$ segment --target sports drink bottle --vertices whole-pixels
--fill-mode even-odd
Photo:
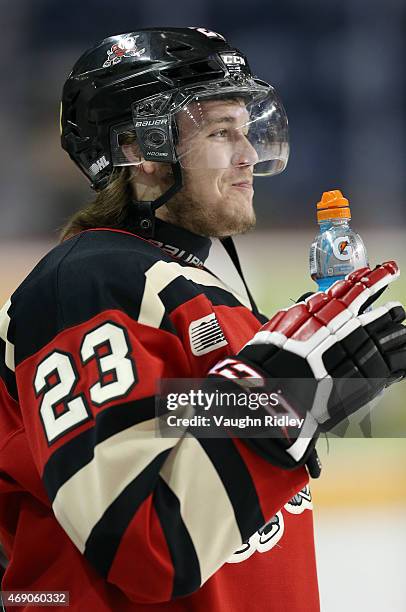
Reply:
[[[365,246],[359,234],[353,231],[350,226],[351,214],[348,199],[344,198],[340,190],[334,190],[323,193],[321,201],[317,205],[317,220],[320,227],[320,231],[313,242],[310,249],[310,273],[313,280],[317,283],[319,291],[325,291],[335,282],[342,279],[348,274],[359,268],[368,266],[368,259]],[[370,412],[372,408],[369,404],[368,413],[363,415],[359,425],[364,437],[371,437],[372,431]],[[341,432],[341,436],[345,434],[346,428]],[[365,310],[371,310],[371,306]]]
[[[311,245],[309,261],[311,278],[317,283],[319,291],[326,291],[335,281],[343,279],[346,275],[361,267],[368,266],[368,259],[365,246],[359,234],[352,230],[350,226],[351,214],[348,201],[339,190],[334,190],[323,193],[321,201],[317,205],[317,220],[320,227],[320,231]]]

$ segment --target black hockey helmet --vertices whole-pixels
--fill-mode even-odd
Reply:
[[[61,132],[62,146],[90,181],[94,189],[101,190],[108,184],[114,167],[139,164],[146,160],[170,163],[174,172],[175,186],[152,207],[164,204],[182,184],[181,168],[193,167],[194,133],[204,128],[206,119],[204,100],[237,98],[244,101],[241,117],[237,127],[247,137],[256,153],[253,163],[256,176],[280,173],[286,166],[289,148],[286,113],[273,88],[265,82],[253,77],[246,57],[237,49],[229,45],[221,35],[203,28],[148,28],[104,39],[80,57],[64,85],[61,108]],[[186,145],[179,146],[179,113],[188,120],[188,137]],[[125,148],[131,135],[139,156],[133,154],[130,159]],[[210,167],[210,156],[200,155],[198,163]]]

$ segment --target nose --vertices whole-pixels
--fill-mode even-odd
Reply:
[[[247,136],[237,130],[236,130],[234,146],[234,150],[231,161],[233,166],[252,166],[258,163],[259,159],[258,155],[255,149],[249,141]]]

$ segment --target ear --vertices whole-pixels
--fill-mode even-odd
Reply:
[[[140,167],[142,172],[143,172],[148,175],[152,175],[157,173],[158,167],[158,163],[154,162],[147,161],[143,161],[143,162]]]
[[[145,161],[140,153],[139,147],[135,144],[125,144],[121,147],[124,154],[129,161],[136,165],[138,169],[146,174],[150,175],[155,173],[157,164],[154,162]]]

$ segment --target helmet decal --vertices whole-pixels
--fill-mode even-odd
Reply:
[[[101,172],[102,170],[108,166],[110,162],[106,159],[104,155],[98,159],[90,166],[89,171],[89,172],[91,176],[95,176]]]
[[[135,35],[127,34],[121,38],[118,42],[114,43],[107,52],[107,60],[103,64],[103,68],[109,67],[118,63],[125,57],[139,57],[143,55],[146,50],[145,48],[139,49],[137,47],[137,39],[140,35]]]

